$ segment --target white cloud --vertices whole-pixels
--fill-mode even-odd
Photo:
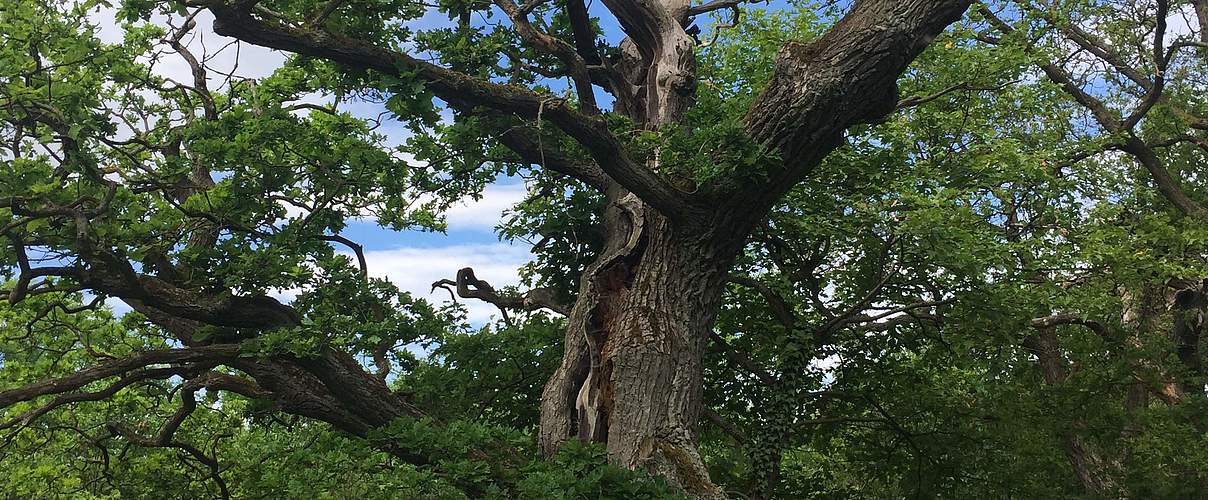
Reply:
[[[529,261],[531,257],[528,247],[501,243],[469,244],[427,248],[409,247],[365,252],[369,274],[374,277],[387,279],[402,290],[436,304],[448,304],[451,299],[450,294],[443,289],[431,290],[432,283],[444,279],[454,279],[459,269],[469,267],[474,269],[476,277],[486,281],[498,290],[504,287],[519,284],[518,269]],[[478,300],[458,298],[459,303],[466,305],[468,321],[476,325],[480,325],[500,316],[499,310],[492,305]],[[284,303],[293,301],[302,290],[298,289],[278,290],[270,291],[269,295]],[[106,304],[119,317],[132,309],[119,299],[106,299]]]
[[[465,229],[488,230],[492,229],[502,221],[504,212],[523,200],[527,192],[526,187],[522,184],[493,184],[486,187],[480,200],[466,200],[450,209],[445,216],[450,231]]]
[[[522,184],[491,184],[484,188],[481,199],[466,198],[454,204],[445,214],[448,231],[491,231],[503,221],[505,211],[509,210],[525,198],[528,189]],[[279,200],[278,204],[285,210],[285,218],[289,219],[306,217],[308,210]],[[376,223],[377,219],[372,209],[365,209],[354,219],[368,223]],[[417,206],[433,199],[431,196],[421,195],[414,200]]]
[[[1171,38],[1181,36],[1191,37],[1197,34],[1204,27],[1199,27],[1197,17],[1193,5],[1187,4],[1170,13],[1167,18],[1167,36]]]
[[[519,283],[518,268],[531,260],[528,248],[500,243],[425,248],[405,247],[396,249],[365,252],[370,276],[387,278],[401,289],[437,304],[450,302],[449,292],[439,289],[431,291],[431,283],[444,279],[454,279],[458,270],[465,267],[473,268],[477,278],[484,280],[497,289]],[[500,314],[497,308],[482,301],[457,299],[468,307],[468,318],[472,323],[481,324]]]
[[[499,243],[489,243],[426,248],[410,247],[366,252],[370,275],[387,278],[404,290],[435,303],[446,303],[451,299],[445,290],[431,291],[431,284],[441,279],[453,279],[460,268],[473,267],[478,278],[488,281],[497,288],[518,284],[518,268],[530,260],[529,248]],[[245,43],[232,43],[233,39],[220,36],[213,32],[213,15],[202,11],[196,18],[197,25],[184,40],[190,51],[205,62],[210,90],[222,91],[228,72],[242,78],[261,78],[269,75],[283,64],[288,56],[284,53]],[[446,214],[449,230],[489,231],[500,223],[504,212],[525,198],[526,188],[522,183],[488,185],[480,200],[467,199],[455,205]],[[193,83],[190,68],[181,57],[163,45],[164,52],[152,67],[156,74],[186,84]],[[114,8],[100,8],[89,16],[99,27],[99,36],[105,43],[121,43],[124,34]],[[500,315],[496,307],[479,301],[458,299],[467,306],[470,322],[480,324]],[[365,109],[353,109],[359,115],[376,117],[381,106],[365,103],[348,103]],[[277,290],[270,294],[286,303],[295,298],[300,290]],[[302,97],[298,102],[318,103],[330,100],[330,96],[315,93]],[[130,308],[118,299],[107,302],[120,315]],[[294,207],[287,207],[288,216],[295,217],[304,215],[304,211]],[[168,18],[157,15],[152,21],[162,26]],[[173,15],[172,21],[179,26],[183,19]],[[392,142],[401,141],[406,135],[392,137]]]
[[[213,32],[213,15],[208,11],[203,11],[195,17],[196,27],[183,39],[187,48],[199,59],[204,61],[208,71],[208,83],[215,85],[222,82],[227,74],[234,72],[238,76],[248,78],[261,78],[269,75],[284,63],[286,55],[281,52],[245,43],[233,43],[235,39],[221,36]],[[99,8],[88,17],[98,25],[98,38],[107,43],[122,43],[124,32],[116,16],[117,8]],[[191,69],[184,59],[173,53],[162,55],[154,69],[155,73],[182,83],[192,83]],[[153,23],[166,27],[169,20],[179,27],[183,22],[183,18],[176,16],[169,17],[157,15],[152,18]],[[165,43],[163,49],[169,50]]]

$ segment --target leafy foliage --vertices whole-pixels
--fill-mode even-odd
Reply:
[[[437,307],[361,269],[358,245],[340,236],[353,221],[369,217],[388,230],[442,231],[446,210],[503,177],[521,178],[530,192],[498,229],[500,238],[534,243],[534,260],[521,270],[527,286],[548,289],[561,304],[574,302],[583,272],[603,252],[606,194],[505,147],[500,135],[520,125],[512,115],[453,111],[412,68],[385,75],[297,55],[264,79],[208,76],[214,87],[170,81],[153,70],[195,26],[183,2],[129,1],[107,11],[121,18],[122,43],[103,43],[94,14],[106,1],[15,2],[0,7],[0,127],[7,150],[0,158],[0,226],[11,244],[0,249],[6,301],[0,304],[0,447],[0,490],[16,498],[202,498],[679,498],[683,494],[663,479],[609,464],[607,448],[572,440],[550,459],[539,458],[536,444],[543,386],[563,359],[565,320],[540,311],[488,325],[468,325],[459,307]],[[881,123],[850,128],[842,145],[781,198],[750,237],[733,265],[704,360],[705,413],[697,437],[712,480],[729,492],[765,498],[1204,497],[1208,426],[1202,354],[1208,218],[1179,208],[1155,178],[1155,161],[1193,203],[1208,203],[1205,62],[1202,32],[1173,34],[1162,96],[1132,125],[1117,128],[1086,104],[1088,94],[1123,120],[1151,91],[1125,68],[1152,76],[1156,2],[991,2],[934,42],[899,81],[902,108]],[[787,9],[719,11],[697,47],[697,99],[681,123],[648,129],[611,112],[593,123],[619,137],[625,152],[682,191],[709,195],[735,184],[762,182],[786,159],[746,135],[746,113],[769,79],[784,42],[815,40],[841,13],[837,8],[792,1]],[[559,105],[579,105],[556,58],[525,43],[516,26],[482,2],[443,0],[435,6],[386,0],[354,3],[325,14],[326,29],[383,46],[405,46],[446,67],[492,82],[535,89]],[[424,414],[389,414],[385,425],[326,410],[345,395],[330,391],[299,401],[270,397],[273,387],[220,385],[271,368],[308,366],[334,359],[383,374],[381,395],[401,395]],[[150,363],[30,399],[7,395],[132,356],[225,345],[238,348],[222,361]],[[136,310],[116,317],[94,288],[123,288],[89,273],[153,276],[170,292],[205,304],[178,310],[135,292],[123,296]],[[574,42],[565,2],[531,3],[533,22],[562,42]],[[590,156],[583,146],[537,119],[533,140],[572,164]],[[313,19],[313,2],[266,0],[258,6],[281,19]],[[231,303],[264,306],[251,318],[229,314]],[[1171,2],[1171,11],[1191,16],[1203,2]],[[184,408],[186,418],[164,441],[155,438]],[[349,110],[368,105],[387,112],[371,121]],[[382,119],[400,122],[406,137],[387,137]],[[432,15],[455,20],[451,27],[423,28]],[[326,105],[299,106],[311,94],[331,100]],[[30,283],[30,268],[57,269]],[[1104,57],[1079,43],[1113,48]]]

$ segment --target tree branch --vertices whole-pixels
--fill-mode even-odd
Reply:
[[[1035,318],[1030,321],[1032,327],[1040,330],[1049,329],[1063,325],[1079,325],[1084,326],[1105,340],[1109,341],[1113,340],[1113,336],[1107,327],[1098,321],[1083,318],[1072,313],[1059,313],[1048,316]]]
[[[898,102],[896,81],[909,64],[950,24],[958,20],[972,2],[968,0],[865,0],[856,2],[848,14],[822,36],[808,44],[789,42],[780,49],[769,83],[746,114],[747,132],[756,141],[779,153],[784,165],[769,175],[767,181],[739,187],[741,194],[725,208],[740,213],[761,214],[843,142],[843,131],[855,124],[876,122],[892,112]]]
[[[445,279],[433,283],[431,289],[455,287],[457,295],[463,298],[470,298],[484,301],[494,305],[503,313],[505,320],[509,319],[506,312],[510,309],[515,310],[531,311],[544,308],[563,315],[569,315],[570,308],[556,301],[551,290],[546,288],[539,288],[533,289],[520,296],[512,294],[500,294],[486,281],[477,279],[472,268],[467,267],[458,271],[456,281]]]
[[[220,475],[221,469],[216,459],[209,456],[194,446],[174,439],[175,433],[187,418],[196,410],[197,404],[195,394],[203,386],[192,379],[181,385],[182,404],[165,423],[158,434],[154,437],[143,436],[124,424],[113,422],[106,423],[106,428],[111,434],[122,437],[134,444],[145,447],[172,448],[182,450],[207,467],[210,472],[209,478],[213,480],[218,488],[222,498],[229,499],[230,495],[227,485]]]
[[[762,295],[774,314],[787,331],[792,331],[795,326],[795,317],[790,307],[780,294],[767,285],[753,278],[731,274],[727,277],[727,281],[737,284],[752,288]]]
[[[27,385],[23,387],[0,392],[0,408],[6,408],[16,403],[30,400],[46,395],[63,393],[79,389],[93,382],[155,364],[221,362],[236,357],[241,347],[235,344],[216,344],[179,349],[171,349],[141,352],[122,358],[102,363],[60,378],[45,380]]]
[[[473,113],[478,106],[512,114],[528,120],[546,119],[584,147],[611,179],[635,194],[664,214],[676,219],[695,218],[700,209],[682,192],[650,170],[632,160],[622,145],[602,120],[587,116],[568,105],[563,99],[539,94],[523,88],[492,83],[420,60],[406,54],[376,46],[339,34],[278,24],[253,17],[249,3],[245,0],[227,5],[217,1],[207,4],[215,16],[214,32],[262,46],[325,59],[350,67],[396,76],[400,70],[411,71],[436,96],[463,112]]]
[[[710,337],[720,351],[732,362],[745,369],[757,378],[761,383],[769,385],[777,383],[777,379],[762,367],[757,364],[744,353],[732,347],[725,339],[715,332],[710,332]]]

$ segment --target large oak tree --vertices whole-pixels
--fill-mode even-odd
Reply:
[[[897,106],[896,80],[914,58],[970,5],[968,1],[860,1],[817,41],[788,41],[779,53],[772,76],[745,116],[747,138],[758,151],[755,162],[719,166],[726,173],[703,181],[685,177],[659,146],[639,156],[617,136],[630,131],[676,132],[698,94],[694,39],[686,31],[695,16],[738,3],[694,6],[686,2],[606,2],[627,36],[618,48],[605,47],[580,1],[555,7],[570,25],[570,41],[546,31],[531,17],[539,4],[518,5],[504,0],[494,5],[461,5],[463,21],[477,10],[500,9],[510,21],[521,51],[537,62],[535,71],[566,72],[575,86],[573,99],[510,82],[491,81],[476,64],[435,64],[400,49],[395,15],[380,5],[370,14],[354,2],[192,2],[188,6],[213,12],[217,34],[336,63],[381,78],[405,78],[413,92],[428,92],[447,103],[460,117],[493,119],[481,130],[522,158],[588,184],[603,193],[604,244],[583,274],[569,317],[562,364],[546,384],[541,403],[541,450],[550,455],[569,438],[605,441],[612,463],[659,473],[697,497],[723,496],[710,482],[694,445],[694,430],[701,410],[702,358],[728,271],[754,226],[762,222],[771,206],[839,145],[848,126],[880,120]],[[176,337],[182,347],[115,360],[64,379],[4,394],[5,403],[65,391],[133,367],[165,362],[231,366],[250,375],[258,387],[232,387],[271,392],[285,410],[327,421],[360,436],[401,416],[421,417],[424,412],[368,373],[348,354],[324,347],[315,356],[238,358],[238,347],[201,333],[210,327],[236,329],[241,337],[303,325],[304,317],[293,307],[222,281],[167,255],[173,248],[153,249],[135,266],[128,251],[97,234],[94,219],[108,217],[113,199],[139,189],[109,177],[80,133],[76,119],[33,96],[46,69],[35,67],[30,74],[31,97],[11,96],[9,121],[23,130],[45,128],[60,137],[57,170],[64,182],[90,182],[90,192],[60,203],[12,196],[3,203],[15,216],[59,220],[74,227],[74,241],[61,243],[74,254],[70,265],[31,267],[24,248],[45,243],[7,228],[22,271],[8,300],[21,301],[36,277],[59,277],[55,284],[123,299]],[[201,217],[184,248],[214,245],[230,224],[222,216],[189,210],[193,195],[214,184],[211,165],[196,162],[176,186],[147,185],[180,204],[181,215]],[[188,161],[191,143],[168,130],[140,130],[132,139],[102,138],[112,147],[142,142],[144,152]],[[196,70],[193,84],[178,84],[183,99],[197,100],[205,120],[231,119],[208,89],[203,67],[183,47],[179,51]],[[611,93],[616,105],[608,114],[625,118],[628,125],[617,131],[597,102],[596,87]],[[557,129],[583,156],[542,142],[541,126]],[[39,44],[30,42],[35,64],[41,64]],[[147,140],[150,134],[167,135],[167,142]],[[397,454],[422,463],[409,449]],[[458,285],[475,287],[467,273]],[[391,188],[362,184],[364,190]]]
[[[1153,393],[1169,408],[1194,407],[1202,374],[1198,345],[1204,304],[1195,238],[1203,203],[1175,175],[1202,161],[1204,104],[1195,98],[1205,41],[1189,36],[1166,39],[1170,4],[1126,2],[1145,29],[1112,25],[1111,2],[1086,7],[1018,2],[981,6],[948,49],[961,53],[907,76],[918,95],[901,95],[898,82],[931,42],[968,10],[972,1],[862,0],[839,6],[817,32],[781,28],[770,37],[744,24],[745,3],[611,0],[593,11],[582,1],[441,2],[448,26],[417,32],[409,24],[430,10],[416,2],[193,0],[181,3],[127,2],[128,25],[121,46],[95,40],[86,4],[56,9],[24,2],[4,12],[3,114],[8,171],[0,203],[13,278],[4,294],[28,340],[50,321],[57,332],[44,347],[70,353],[55,378],[6,382],[0,408],[20,408],[2,427],[17,433],[61,407],[106,399],[153,381],[181,381],[169,396],[181,401],[155,429],[107,418],[99,435],[74,426],[92,444],[118,438],[142,447],[175,449],[201,466],[220,495],[230,494],[215,454],[176,436],[204,395],[231,392],[279,413],[324,422],[413,466],[451,477],[464,494],[489,495],[529,465],[509,439],[466,431],[430,389],[390,387],[390,375],[421,362],[399,347],[449,327],[446,315],[369,276],[362,247],[341,234],[348,220],[371,212],[384,226],[440,228],[433,214],[505,172],[532,175],[542,198],[570,200],[556,207],[529,205],[507,232],[542,235],[535,289],[498,291],[467,268],[436,285],[515,315],[541,308],[566,317],[560,324],[532,323],[540,333],[563,327],[553,349],[505,329],[518,345],[493,351],[543,367],[536,436],[539,453],[553,458],[577,441],[601,442],[612,465],[654,473],[693,497],[724,498],[697,446],[705,419],[749,454],[754,496],[777,492],[783,454],[811,436],[790,429],[850,422],[876,424],[912,449],[914,474],[948,474],[945,452],[966,445],[940,440],[924,444],[898,409],[938,428],[958,420],[962,433],[1025,454],[986,429],[1014,414],[1036,415],[1032,408],[998,401],[990,411],[962,400],[961,368],[983,374],[990,392],[1019,395],[1027,385],[1018,361],[1049,390],[1079,391],[1078,356],[1105,357],[1099,386],[1130,414],[1088,437],[1094,418],[1057,419],[1053,432],[1072,476],[1087,493],[1114,495],[1141,450],[1095,439],[1145,435],[1139,413]],[[297,55],[269,78],[254,80],[216,72],[187,43],[205,17],[219,35]],[[1161,235],[1127,245],[1179,263],[1141,277],[1129,256],[1100,248],[1117,225]],[[409,127],[405,156],[390,150],[375,120],[357,119],[339,106],[377,100]],[[896,112],[971,94],[997,96],[959,109],[942,108],[869,133]],[[1173,219],[1135,221],[1126,214],[1089,212],[1082,199],[1158,214],[1173,206]],[[831,354],[847,360],[832,382],[811,380],[811,364]],[[165,57],[189,67],[189,81],[166,80],[149,69]],[[1126,170],[1115,151],[1136,160],[1146,175],[1120,175],[1148,189],[1093,177]],[[107,296],[134,308],[118,327],[95,310]],[[492,481],[473,480],[449,455],[490,464]],[[1057,335],[1086,330],[1106,344],[1072,350]],[[499,370],[465,358],[451,340],[444,355],[480,374]],[[536,383],[521,369],[503,389],[536,396]],[[479,439],[455,443],[417,437],[450,429]],[[853,432],[833,437],[844,444],[884,436]],[[821,389],[851,380],[860,397]],[[303,288],[297,299],[283,304],[273,290]],[[331,104],[299,101],[315,91],[334,96]],[[616,24],[624,36],[610,44],[604,27]],[[954,330],[969,351],[951,355]],[[978,339],[977,332],[1001,333],[1002,343]],[[1198,0],[1187,9],[1203,18],[1208,9]],[[1045,434],[1023,425],[1010,432]],[[527,421],[509,405],[508,419]]]

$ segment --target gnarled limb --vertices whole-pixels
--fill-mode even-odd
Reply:
[[[458,297],[481,300],[496,306],[507,320],[509,310],[532,311],[544,308],[565,316],[570,312],[568,307],[556,301],[553,290],[546,288],[537,288],[530,290],[522,295],[498,293],[487,281],[477,279],[472,268],[467,267],[459,270],[455,280],[443,279],[432,284],[432,290],[443,288],[453,293],[451,286],[455,288]]]
[[[102,401],[116,394],[123,389],[144,380],[165,379],[192,371],[199,371],[198,367],[188,365],[162,368],[141,369],[128,374],[101,390],[89,392],[76,392],[60,394],[47,403],[16,416],[0,424],[0,429],[15,429],[7,435],[9,441],[22,429],[43,416],[60,407],[80,402]],[[209,369],[203,366],[200,370]]]
[[[496,84],[432,64],[403,53],[383,48],[339,34],[308,28],[299,28],[253,16],[252,2],[244,0],[232,3],[212,2],[206,5],[215,15],[215,32],[262,46],[323,58],[354,68],[371,70],[386,74],[395,74],[402,68],[413,72],[433,94],[460,110],[471,113],[479,106],[533,120],[542,117],[574,139],[587,150],[610,178],[669,216],[686,219],[694,218],[698,207],[689,197],[653,172],[632,160],[619,142],[601,121],[579,112],[560,99],[517,87]]]
[[[735,196],[744,206],[727,206],[731,210],[754,212],[760,215],[842,142],[842,132],[854,124],[876,122],[894,110],[898,102],[896,81],[905,69],[941,31],[960,17],[972,2],[967,0],[865,0],[857,2],[839,22],[818,39],[808,44],[789,42],[778,52],[771,80],[747,113],[747,131],[753,139],[780,153],[785,167],[770,174],[767,183],[739,187],[742,196]]]
[[[140,352],[126,357],[105,362],[60,378],[33,383],[20,388],[0,391],[0,408],[4,408],[18,402],[28,401],[42,396],[65,393],[79,389],[89,384],[106,378],[119,375],[152,365],[170,363],[190,363],[223,362],[236,357],[239,351],[239,346],[234,344],[218,344],[214,345]]]

